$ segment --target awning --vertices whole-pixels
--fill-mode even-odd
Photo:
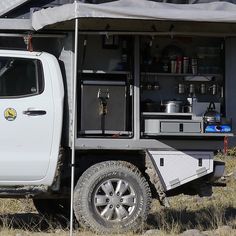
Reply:
[[[165,21],[165,20],[174,21],[209,22],[232,23],[236,23],[236,5],[228,2],[216,2],[200,4],[174,4],[153,2],[148,0],[118,0],[120,1],[98,4],[88,4],[80,2],[71,4],[67,4],[57,7],[43,9],[33,13],[32,20],[32,25],[35,30],[39,30],[47,26],[61,22],[65,22],[77,18],[85,18],[89,19],[94,18],[125,19],[140,20],[138,19],[147,20],[156,20]]]
[[[30,0],[9,0],[11,1],[7,0],[1,0],[0,3],[0,16],[4,15],[5,14],[19,6],[27,2],[28,1]]]

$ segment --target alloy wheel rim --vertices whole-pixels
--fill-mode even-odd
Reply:
[[[107,221],[112,222],[120,222],[126,220],[131,217],[131,216],[137,207],[137,195],[132,185],[128,181],[117,178],[113,178],[115,179],[110,179],[102,182],[95,190],[94,199],[93,203],[95,208],[98,215]]]

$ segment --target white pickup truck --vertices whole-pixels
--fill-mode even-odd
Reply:
[[[71,175],[70,168],[71,147],[63,144],[63,135],[68,135],[70,128],[62,124],[66,112],[64,106],[67,102],[67,97],[64,89],[62,73],[57,59],[53,55],[43,52],[34,52],[10,50],[0,50],[0,197],[32,197],[39,212],[45,215],[69,215],[70,182]],[[193,151],[165,150],[160,151],[151,147],[147,140],[138,141],[134,137],[133,146],[126,145],[126,139],[121,140],[120,144],[115,148],[114,141],[118,143],[119,137],[110,136],[104,140],[106,148],[92,146],[92,141],[102,143],[101,139],[88,137],[91,146],[77,146],[76,151],[75,176],[76,181],[74,197],[74,214],[81,225],[94,231],[106,233],[111,232],[126,232],[132,230],[136,230],[142,226],[141,222],[146,220],[152,197],[157,197],[162,204],[167,204],[167,196],[182,192],[204,195],[204,190],[211,185],[210,180],[214,180],[222,175],[224,170],[224,163],[213,161],[213,150],[197,150]],[[111,149],[107,147],[111,138]],[[81,140],[86,144],[86,137]]]

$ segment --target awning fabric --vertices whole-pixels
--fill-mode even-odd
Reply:
[[[57,7],[43,9],[33,13],[32,20],[32,25],[35,30],[38,30],[50,25],[71,20],[77,18],[101,18],[132,19],[155,20],[191,21],[200,22],[211,22],[232,23],[236,23],[236,5],[228,2],[217,2],[197,4],[175,4],[154,2],[147,0],[120,0],[118,1],[100,4],[91,4],[79,2],[71,4],[67,4]]]
[[[1,16],[14,9],[20,5],[27,2],[29,0],[9,0],[11,1],[7,0],[1,0],[0,3],[0,16]]]

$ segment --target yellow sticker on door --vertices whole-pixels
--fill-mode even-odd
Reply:
[[[9,121],[14,121],[16,119],[17,115],[17,113],[15,109],[11,108],[7,108],[4,112],[5,119]]]

